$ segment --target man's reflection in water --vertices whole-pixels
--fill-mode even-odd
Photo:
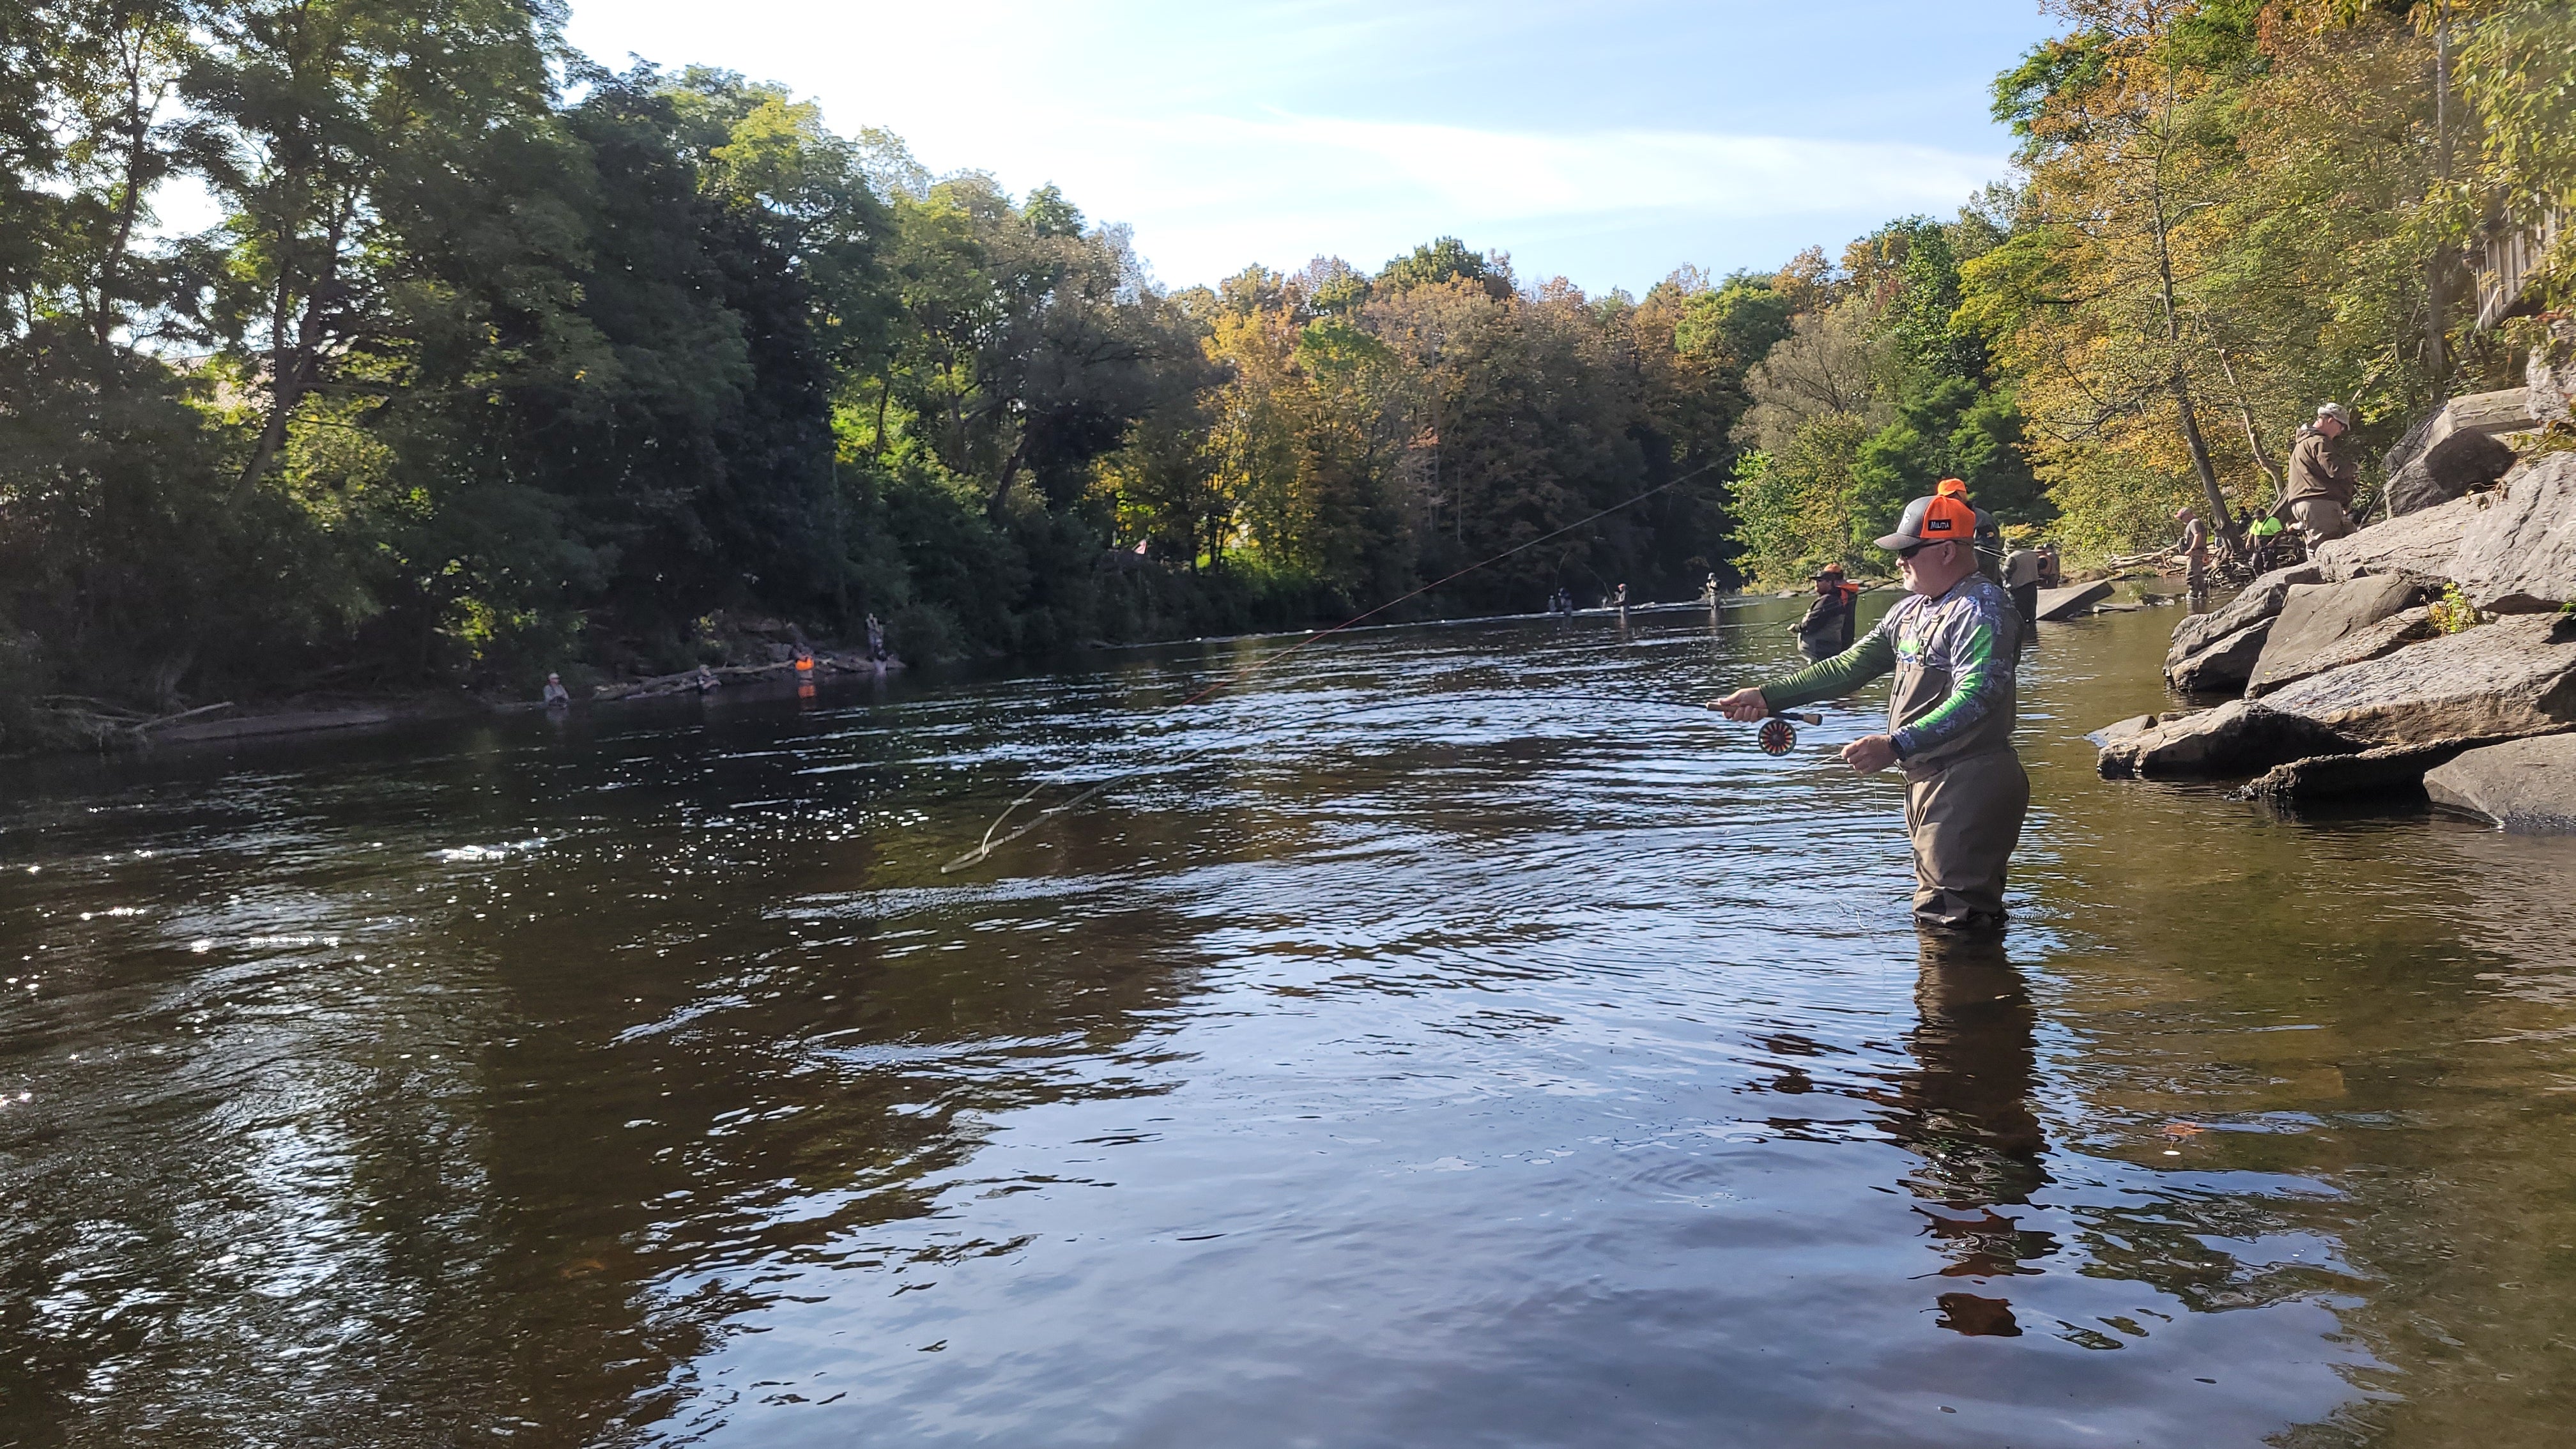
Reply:
[[[2041,1162],[2046,1143],[2032,1103],[2035,1084],[2035,1015],[2024,981],[2006,957],[2001,936],[1972,936],[1929,930],[1920,933],[1917,991],[1919,1023],[1908,1039],[1915,1068],[1900,1078],[1890,1130],[1921,1154],[1922,1166],[1903,1184],[1926,1204],[1927,1231],[1948,1261],[1938,1276],[1979,1282],[2042,1271],[2028,1263],[2057,1251],[2051,1234],[2018,1230],[2006,1208],[2023,1204],[2049,1179]],[[1965,1334],[2012,1336],[2020,1333],[2007,1298],[1959,1290],[1939,1294],[1940,1325]]]

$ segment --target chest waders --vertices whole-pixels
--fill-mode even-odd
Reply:
[[[2019,839],[2029,800],[2028,778],[2010,742],[2015,712],[2006,702],[1960,736],[1900,763],[1907,779],[1906,816],[1916,880],[1912,904],[1918,922],[1955,928],[2001,922],[2007,866]],[[1953,690],[1950,670],[1927,664],[1918,625],[1900,632],[1890,695],[1890,734],[1933,711]],[[2004,638],[1996,646],[2010,649],[2016,641]]]

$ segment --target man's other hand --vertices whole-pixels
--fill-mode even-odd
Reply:
[[[1758,688],[1748,687],[1711,702],[1709,707],[1718,710],[1728,719],[1740,722],[1749,722],[1764,719],[1771,713],[1771,707]]]
[[[1897,761],[1891,738],[1884,734],[1872,734],[1851,742],[1841,750],[1841,757],[1855,772],[1872,773],[1883,770]]]

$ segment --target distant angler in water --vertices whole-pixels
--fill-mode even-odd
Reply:
[[[1796,628],[1801,653],[1811,661],[1824,660],[1849,649],[1855,641],[1858,586],[1848,583],[1839,565],[1828,565],[1815,575],[1816,597]]]

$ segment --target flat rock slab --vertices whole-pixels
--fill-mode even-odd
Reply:
[[[2348,637],[2420,602],[2423,589],[2411,579],[2394,574],[2366,576],[2340,582],[2291,586],[2250,673],[2248,693],[2259,694],[2286,681],[2294,669]]]
[[[2552,618],[2520,614],[2300,680],[2264,697],[2263,704],[2372,746],[2432,743],[2444,739],[2499,739],[2554,732],[2576,724],[2576,639],[2552,643]]]
[[[2247,698],[2257,698],[2303,679],[2351,665],[2381,658],[2409,645],[2440,636],[2430,606],[2420,606],[2399,612],[2354,632],[2299,661],[2273,669],[2259,663],[2246,691]]]
[[[2288,803],[2369,797],[2411,800],[2421,794],[2427,771],[2448,762],[2474,744],[2468,741],[2445,741],[2431,744],[2381,747],[2353,753],[2309,757],[2275,766],[2235,793],[2234,799]]]
[[[2099,746],[2112,744],[2156,727],[2186,718],[2197,711],[2179,710],[2128,717],[2089,734],[2086,738]]]
[[[2243,689],[2256,668],[2278,619],[2267,616],[2202,648],[2178,664],[2169,664],[2164,675],[2170,688],[2185,693],[2236,693]]]
[[[2517,740],[2468,750],[2426,775],[2423,787],[2436,805],[2492,819],[2505,830],[2534,833],[2576,833],[2576,733]]]
[[[2108,596],[2114,587],[2110,581],[2102,580],[2043,590],[2038,593],[2034,618],[2045,621],[2060,621]]]
[[[2480,609],[2501,613],[2551,612],[2576,596],[2576,452],[2551,454],[2510,478],[2499,493],[2480,496],[2487,503],[2465,527],[2448,574]]]
[[[2403,572],[2448,577],[2464,531],[2482,513],[2481,495],[2472,495],[2364,527],[2342,538],[2319,545],[2311,555],[2311,563],[2341,570],[2343,577],[2358,572]]]
[[[2253,775],[2288,762],[2313,756],[2357,752],[2363,745],[2307,718],[2270,709],[2260,703],[2238,700],[2112,739],[2100,752],[2096,766],[2104,778],[2202,778]]]

